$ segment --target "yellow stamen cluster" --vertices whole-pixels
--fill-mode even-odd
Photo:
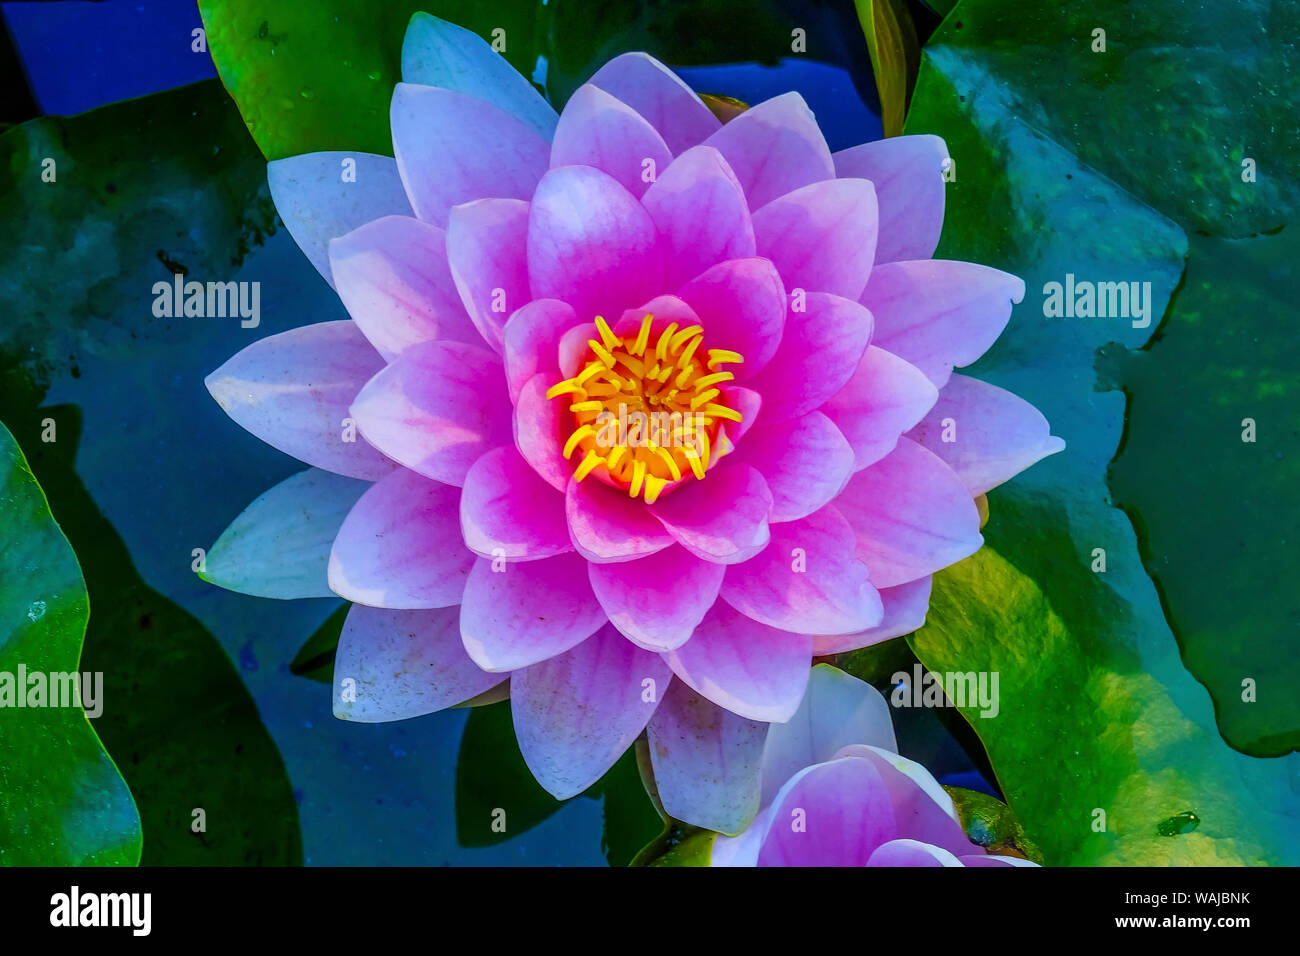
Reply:
[[[589,354],[578,374],[549,388],[547,399],[566,398],[575,423],[564,447],[565,457],[576,462],[575,478],[580,481],[593,473],[606,482],[652,504],[670,484],[693,477],[703,479],[711,461],[718,457],[721,422],[742,422],[742,415],[727,405],[719,386],[735,377],[719,366],[744,362],[738,353],[721,349],[704,349],[701,326],[680,327],[672,322],[653,335],[654,317],[647,313],[635,334],[618,337],[599,315],[595,321],[600,338],[588,340]]]

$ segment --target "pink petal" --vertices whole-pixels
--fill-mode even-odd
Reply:
[[[898,837],[916,840],[939,847],[955,855],[970,852],[974,847],[960,825],[950,796],[921,764],[874,746],[851,745],[840,751],[838,755],[871,762],[877,770],[896,814]]]
[[[204,380],[211,395],[236,423],[263,441],[301,461],[341,475],[372,480],[388,474],[395,466],[367,441],[355,439],[354,431],[345,425],[350,417],[348,407],[368,380],[383,368],[383,362],[352,321],[343,320],[303,326],[259,340],[243,349]]]
[[[503,327],[512,313],[527,304],[531,298],[527,271],[526,244],[529,204],[515,199],[483,199],[451,207],[447,228],[447,258],[456,289],[467,313],[483,339],[497,352],[502,352]]]
[[[869,867],[959,867],[963,865],[959,859],[948,851],[930,844],[908,839],[892,840],[874,850],[865,865]]]
[[[933,577],[927,575],[904,584],[880,589],[879,593],[883,607],[883,619],[879,625],[856,633],[834,636],[814,636],[814,654],[820,656],[841,653],[875,644],[912,633],[922,626],[928,612]]]
[[[576,90],[566,104],[560,117],[551,149],[550,166],[584,165],[594,167],[610,175],[636,197],[640,197],[654,180],[657,171],[666,169],[672,161],[672,155],[663,139],[651,124],[631,107],[593,84],[588,83]]]
[[[586,578],[586,562],[573,552],[535,561],[514,563],[484,558],[476,560],[464,591],[460,622],[462,641],[471,659],[484,670],[506,672],[532,665],[570,650],[607,622]]]
[[[520,392],[515,409],[514,426],[515,443],[520,453],[540,476],[558,491],[564,492],[574,470],[563,456],[563,447],[567,437],[566,428],[572,428],[572,417],[562,400],[549,400],[546,396],[547,389],[555,383],[556,377],[540,374],[532,377]]]
[[[427,609],[459,604],[474,557],[461,540],[458,513],[459,489],[426,478],[406,469],[399,469],[372,486],[350,511],[335,539],[329,560],[329,584],[333,591],[348,600],[362,604],[393,609]]]
[[[635,560],[662,550],[673,544],[673,538],[651,514],[643,502],[597,481],[577,481],[571,479],[566,490],[566,515],[574,546],[587,560],[597,563],[616,563]]]
[[[771,526],[772,543],[761,554],[742,564],[728,568],[720,593],[724,600],[750,618],[781,630],[812,634],[840,634],[857,632],[881,623],[883,612],[880,596],[869,581],[867,567],[854,555],[854,531],[832,505],[803,518]]]
[[[715,703],[743,717],[770,722],[788,720],[797,711],[807,684],[811,659],[811,637],[774,629],[746,617],[724,602],[717,602],[696,629],[693,637],[679,648],[664,654],[674,673],[696,691]]]
[[[515,733],[524,759],[539,783],[558,799],[573,797],[597,781],[635,740],[653,714],[673,675],[657,655],[634,646],[609,625],[571,650],[515,673],[510,684]]]
[[[565,332],[577,326],[576,316],[569,304],[553,299],[539,299],[528,303],[513,314],[507,322],[503,334],[503,343],[505,366],[510,393],[513,399],[532,376],[539,373],[550,375],[559,372],[557,356],[559,343]],[[553,385],[561,378],[557,375]]]
[[[803,186],[836,177],[831,155],[812,112],[798,93],[790,92],[756,105],[737,116],[708,138],[704,143],[719,150],[732,168],[745,191],[750,209],[757,210],[774,199]]]
[[[573,550],[565,523],[562,497],[538,476],[513,446],[493,449],[475,462],[466,477],[460,505],[462,534],[468,547],[480,556],[532,561]]]
[[[844,437],[828,417],[820,412],[812,412],[795,421],[769,425],[761,424],[750,431],[739,451],[737,460],[751,464],[762,474],[772,494],[774,505],[768,521],[787,522],[810,515],[832,500],[852,475],[854,458],[853,451]]]
[[[698,557],[721,564],[733,564],[748,560],[765,548],[770,538],[767,519],[773,505],[772,496],[759,472],[751,466],[741,463],[710,470],[702,481],[692,482],[649,508],[673,538]]]
[[[767,259],[750,258],[725,261],[712,267],[681,288],[678,294],[700,317],[708,347],[732,350],[742,355],[744,363],[729,368],[740,382],[752,377],[771,361],[778,349],[786,319],[786,297],[780,276],[772,263]]]
[[[738,834],[752,822],[759,808],[759,784],[760,766],[767,724],[740,717],[715,705],[682,682],[674,682],[646,729],[656,789],[666,812],[674,819],[725,833]]]
[[[918,367],[941,389],[955,366],[967,366],[980,357],[996,340],[1008,322],[1012,304],[1022,300],[1025,286],[1019,278],[979,264],[946,260],[892,262],[875,268],[861,301],[875,316],[876,330],[873,343]]]
[[[857,534],[857,555],[868,567],[873,584],[880,589],[903,584],[953,564],[978,550],[983,540],[979,532],[979,515],[971,494],[957,475],[932,453],[904,437],[893,452],[875,464],[855,474],[835,504]]]
[[[512,442],[508,400],[500,360],[484,347],[454,342],[429,342],[409,348],[393,363],[373,377],[353,402],[351,412],[366,440],[403,465],[426,476],[453,485],[461,486],[470,467],[485,451]]]
[[[840,178],[817,182],[780,196],[753,213],[753,226],[758,252],[775,263],[787,288],[833,293],[856,301],[865,289],[871,271],[877,238],[877,202],[874,186],[865,179]]]
[[[796,309],[801,302],[796,299],[787,315],[779,350],[770,364],[747,384],[763,395],[764,423],[788,421],[819,407],[838,392],[852,377],[869,343],[872,333],[872,314],[856,302],[827,293],[813,292],[806,295],[802,312]]]
[[[348,613],[339,640],[334,669],[334,714],[338,719],[365,722],[381,722],[412,718],[447,708],[485,692],[501,682],[501,675],[482,671],[467,657],[459,638],[459,610],[455,607],[426,610],[392,610],[353,605]]]
[[[943,163],[948,157],[947,147],[941,138],[933,135],[907,135],[874,141],[835,153],[833,157],[837,176],[868,179],[874,183],[879,203],[880,238],[875,251],[875,262],[930,259],[939,241],[944,215],[945,185],[943,178]]]
[[[724,385],[720,387],[727,406],[741,414],[743,421],[736,423],[727,421],[725,425],[726,434],[737,443],[746,435],[757,421],[761,408],[761,396],[757,392],[741,386]]]
[[[853,471],[861,470],[892,451],[901,435],[920,421],[934,405],[939,393],[933,383],[917,368],[894,354],[872,345],[867,348],[848,383],[819,408],[836,425],[852,447],[854,454]]]
[[[656,342],[656,334],[674,321],[681,329],[699,323],[699,316],[680,298],[673,295],[660,295],[638,307],[625,310],[617,322],[612,323],[613,330],[617,336],[635,335],[639,330],[645,315],[650,313],[654,318],[650,340],[652,347]]]
[[[550,146],[530,126],[486,101],[446,89],[399,83],[394,90],[390,113],[393,144],[399,171],[417,218],[446,227],[451,206],[483,198],[528,199],[545,170]]]
[[[655,222],[664,254],[665,286],[675,289],[719,262],[750,257],[755,255],[755,235],[743,189],[721,154],[711,147],[699,146],[685,152],[668,166],[642,196],[642,202]]]
[[[267,176],[270,193],[277,212],[298,246],[331,286],[335,284],[331,273],[328,248],[331,241],[375,219],[390,215],[410,216],[412,212],[395,161],[391,157],[359,152],[318,152],[289,157],[267,163]],[[344,171],[353,169],[356,175],[345,180]]]
[[[883,696],[871,685],[824,662],[812,667],[804,696],[795,714],[786,722],[771,725],[763,754],[762,803],[770,806],[783,785],[802,768],[832,759],[848,744],[865,744],[893,750],[897,748],[889,705]]]
[[[611,319],[662,291],[662,262],[652,219],[636,198],[608,174],[587,166],[568,166],[549,170],[539,183],[532,201],[527,243],[527,254],[532,295],[537,298],[556,298],[570,303],[581,320],[591,321],[597,314]]]
[[[592,76],[589,82],[611,94],[630,106],[659,131],[669,148],[676,154],[696,145],[720,128],[721,123],[686,84],[661,63],[646,53],[624,53],[609,61]]]
[[[376,220],[330,242],[330,259],[338,294],[354,320],[377,350],[389,361],[411,345],[436,340],[452,340],[481,345],[481,338],[467,316],[448,267],[446,239],[443,229],[410,217],[392,216]]]
[[[954,374],[939,394],[937,404],[908,437],[927,448],[947,463],[964,482],[972,495],[982,494],[1013,477],[1043,458],[1062,450],[1066,443],[1051,434],[1048,422],[1034,406],[1008,391],[972,378]],[[953,441],[944,441],[945,431]]]
[[[875,764],[859,758],[843,758],[805,768],[789,780],[782,788],[774,802],[768,830],[758,857],[758,866],[864,866],[875,849],[898,836],[897,818]]]
[[[599,336],[594,322],[588,322],[570,329],[561,336],[556,352],[560,370],[565,378],[573,377],[581,370],[590,351],[589,340],[598,340]]]
[[[716,600],[725,570],[723,566],[695,557],[676,545],[635,560],[621,563],[592,563],[588,567],[592,589],[612,624],[626,637],[640,647],[657,652],[671,650],[685,643]]]

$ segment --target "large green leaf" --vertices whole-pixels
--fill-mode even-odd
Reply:
[[[319,150],[350,149],[392,155],[388,107],[394,86],[401,78],[401,44],[410,17],[418,10],[435,14],[493,40],[493,30],[501,30],[505,57],[526,76],[532,75],[537,53],[534,38],[535,0],[506,0],[489,5],[443,0],[331,0],[327,3],[292,0],[201,0],[199,5],[213,58],[223,81],[238,101],[249,131],[269,160]]]
[[[1233,746],[1260,756],[1278,756],[1300,747],[1300,589],[1300,510],[1295,505],[1300,479],[1300,343],[1295,320],[1296,264],[1300,259],[1300,237],[1293,226],[1276,235],[1233,241],[1193,235],[1188,272],[1160,335],[1142,352],[1117,354],[1107,373],[1131,395],[1126,440],[1111,470],[1111,486],[1139,529],[1146,567],[1156,581],[1183,651],[1184,663],[1213,695],[1219,729]],[[1171,468],[1169,463],[1194,458],[1195,467]]]
[[[0,866],[135,865],[141,854],[141,821],[129,791],[78,702],[92,712],[128,709],[134,704],[124,695],[104,700],[101,674],[98,699],[59,697],[60,706],[52,706],[55,676],[85,671],[87,694],[96,694],[92,668],[79,666],[89,607],[85,585],[74,552],[52,516],[45,497],[12,435],[0,424]],[[40,707],[17,707],[19,694],[27,704],[38,685],[42,686]],[[28,685],[33,674],[41,679]]]
[[[931,671],[999,671],[1004,703],[996,719],[972,718],[1010,804],[1049,863],[1215,863],[1296,862],[1300,808],[1297,756],[1262,762],[1235,752],[1220,739],[1209,697],[1184,667],[1152,581],[1145,575],[1132,525],[1111,499],[1106,482],[1108,464],[1122,440],[1125,400],[1110,374],[1097,371],[1148,342],[1180,278],[1188,246],[1181,225],[1233,234],[1280,222],[1288,207],[1270,192],[1241,189],[1240,166],[1187,101],[1186,76],[1207,76],[1197,95],[1208,114],[1234,118],[1216,136],[1259,135],[1258,156],[1276,155],[1283,133],[1258,128],[1267,111],[1240,91],[1237,58],[1245,51],[1270,70],[1281,55],[1266,31],[1248,46],[1241,29],[1219,22],[1229,12],[1165,3],[1028,8],[1001,0],[966,0],[950,15],[927,47],[906,130],[943,134],[956,165],[939,256],[985,262],[1024,277],[1028,291],[1002,338],[972,373],[1023,396],[1041,408],[1068,447],[991,494],[986,552],[938,577],[929,621],[911,643]],[[1066,282],[1068,274],[1087,281],[1150,282],[1148,325],[1122,318],[1047,318],[1044,307],[1046,282]],[[1203,819],[1198,829],[1175,837],[1160,836],[1160,823],[1190,809]],[[1156,467],[1188,471],[1206,451],[1193,445]],[[1105,24],[1109,53],[1090,51],[1092,25]],[[1095,810],[1106,811],[1107,831],[1092,830]]]

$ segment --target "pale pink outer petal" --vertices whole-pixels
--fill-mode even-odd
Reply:
[[[345,440],[352,434],[345,423],[350,416],[348,406],[369,379],[384,367],[382,359],[352,321],[344,320],[303,326],[253,342],[205,378],[205,385],[226,414],[252,435],[301,461],[347,477],[375,480],[392,471],[395,465],[365,440]]]
[[[848,383],[820,407],[820,411],[833,421],[852,447],[854,455],[853,471],[861,470],[892,451],[900,437],[919,422],[934,405],[939,395],[938,389],[919,369],[894,354],[873,345],[868,347]]]
[[[311,467],[288,478],[264,492],[236,517],[208,550],[200,578],[230,591],[266,598],[291,599],[334,596],[328,585],[327,567],[333,540],[350,509],[369,487],[368,483]]]
[[[534,298],[555,298],[568,302],[582,321],[592,321],[597,314],[612,320],[628,309],[662,292],[662,260],[653,221],[634,195],[606,173],[585,165],[553,168],[543,176],[532,198],[527,244],[530,285]]]
[[[578,554],[568,553],[536,561],[514,563],[477,558],[464,589],[460,622],[462,641],[471,659],[484,670],[502,673],[529,666],[570,650],[606,623],[606,618],[586,579],[586,563]]]
[[[330,242],[329,254],[338,294],[353,319],[375,348],[390,361],[411,345],[436,340],[451,340],[481,345],[481,337],[467,315],[448,268],[446,235],[441,228],[410,217],[391,216],[373,221]]]
[[[865,179],[841,178],[812,183],[775,199],[753,212],[753,226],[758,254],[774,261],[787,288],[833,293],[856,301],[865,289],[872,267],[877,237],[877,202],[874,187]]]
[[[651,351],[657,344],[659,334],[670,324],[675,322],[680,329],[699,323],[699,317],[684,300],[674,295],[665,294],[656,297],[638,307],[625,310],[617,322],[611,322],[612,329],[617,336],[635,335],[639,332],[645,314],[651,314],[653,318],[649,342]]]
[[[351,510],[335,538],[329,561],[329,585],[336,594],[356,603],[393,609],[422,609],[444,607],[459,603],[474,556],[463,546],[457,513],[459,490],[405,469],[398,469],[371,487]]]
[[[700,143],[719,128],[721,123],[688,86],[659,61],[644,53],[631,51],[607,61],[592,77],[589,82],[627,103],[657,129],[673,153],[677,154]]]
[[[955,473],[930,452],[904,437],[892,453],[873,465],[855,474],[835,504],[857,534],[857,555],[868,567],[872,582],[880,588],[903,584],[951,565],[977,551],[983,542],[979,529],[979,514],[969,491]]]
[[[883,608],[883,619],[879,625],[853,634],[814,636],[814,654],[820,656],[841,653],[912,633],[922,626],[927,615],[933,578],[927,575],[903,584],[879,590]]]
[[[811,658],[811,637],[778,630],[752,620],[720,600],[710,609],[690,640],[680,647],[663,655],[677,677],[716,704],[746,718],[778,722],[787,720],[797,711],[808,681]]]
[[[875,848],[899,836],[897,816],[875,764],[860,758],[843,758],[807,767],[794,775],[780,790],[772,806],[772,813],[757,861],[757,866],[864,866]]]
[[[413,215],[395,161],[390,157],[360,152],[318,152],[289,157],[268,163],[267,176],[270,193],[278,214],[299,247],[324,278],[333,286],[328,249],[330,240],[343,235],[374,219],[389,215]]]
[[[635,196],[642,197],[658,171],[666,169],[672,161],[672,155],[663,139],[651,124],[630,106],[589,82],[577,89],[564,106],[551,147],[550,166],[584,165],[594,167],[609,174]]]
[[[458,607],[422,610],[392,610],[353,605],[348,613],[339,640],[334,669],[333,713],[338,719],[362,722],[383,722],[420,716],[464,702],[500,684],[502,676],[481,671],[467,656],[460,642]]]
[[[794,301],[786,317],[784,332],[775,359],[747,384],[762,394],[764,423],[788,421],[819,407],[842,389],[852,377],[871,339],[873,325],[871,313],[857,302],[827,293],[813,292],[803,297],[804,310],[798,310],[799,300]]]
[[[1019,867],[1038,867],[1038,864],[1023,858],[990,854],[983,855],[979,854],[962,855],[959,858],[963,866],[970,867],[1000,867],[1004,866]]]
[[[509,389],[513,401],[528,380],[537,373],[551,374],[559,371],[558,358],[559,342],[566,332],[578,325],[576,314],[568,304],[554,299],[539,299],[528,303],[511,315],[503,331],[504,360]]]
[[[1006,327],[1014,304],[1023,299],[1024,285],[1022,279],[983,265],[949,260],[900,261],[876,266],[860,301],[872,312],[876,323],[873,344],[897,355],[919,368],[940,388],[946,384],[954,366],[967,366],[982,356]]]
[[[596,782],[637,738],[668,690],[673,674],[656,654],[636,647],[607,625],[571,650],[514,673],[511,679],[511,699],[515,731],[522,755],[537,781],[559,800],[575,796]]]
[[[510,413],[500,359],[481,344],[476,346],[457,342],[428,342],[408,348],[397,360],[374,376],[352,403],[351,414],[363,436],[392,459],[430,478],[460,487],[471,465],[488,450],[512,442]]]
[[[676,820],[730,834],[739,833],[752,823],[759,807],[761,757],[768,725],[743,718],[715,705],[680,681],[674,682],[646,729],[656,789],[666,812]]]
[[[650,513],[643,501],[631,499],[628,495],[598,481],[570,479],[566,491],[565,510],[573,545],[587,560],[596,563],[617,563],[635,560],[662,550],[673,544],[674,539]]]
[[[930,135],[909,135],[886,138],[837,152],[833,157],[837,176],[865,178],[874,182],[879,203],[880,238],[875,251],[875,262],[882,263],[903,260],[927,259],[932,256],[939,240],[944,216],[945,187],[942,164],[948,157],[947,147],[941,137]]]
[[[539,374],[532,377],[519,393],[514,411],[514,441],[520,453],[540,476],[558,491],[564,492],[572,475],[573,467],[563,457],[563,446],[573,426],[573,420],[563,396],[555,400],[546,399],[546,391],[556,381],[553,376]]]
[[[947,463],[965,483],[972,495],[982,494],[1013,477],[1043,458],[1064,449],[1065,442],[1050,434],[1050,424],[1033,405],[1007,390],[955,373],[940,393],[936,406],[907,436],[927,448]],[[954,440],[945,442],[945,433]]]
[[[675,545],[633,561],[618,563],[592,563],[587,566],[592,589],[612,624],[633,643],[648,650],[659,652],[675,649],[687,641],[716,599],[725,571],[724,566],[703,560]]]
[[[738,412],[743,416],[742,421],[738,423],[727,421],[724,426],[727,436],[738,444],[758,420],[762,402],[759,393],[743,386],[729,385],[721,385],[720,389],[728,407]]]
[[[532,561],[573,550],[565,521],[564,499],[539,476],[511,444],[491,451],[474,463],[466,477],[460,504],[461,529],[466,545],[479,556]]]
[[[808,516],[830,502],[842,489],[853,472],[854,453],[846,439],[826,415],[814,410],[796,421],[760,426],[747,431],[749,436],[739,445],[736,460],[749,463],[759,470],[772,493],[773,507],[768,520],[773,523],[791,521]]]
[[[557,118],[555,111],[525,77],[483,37],[458,25],[419,11],[409,20],[401,50],[401,75],[404,82],[450,89],[480,98],[519,118],[549,142],[554,132]]]
[[[911,839],[897,839],[884,844],[874,850],[865,865],[871,867],[960,867],[964,865],[956,856],[941,847]]]
[[[711,147],[699,146],[686,151],[664,170],[641,198],[656,225],[664,255],[664,281],[667,288],[676,288],[718,263],[726,260],[747,258],[755,255],[755,233],[742,187],[720,152]]]
[[[531,300],[527,270],[526,245],[529,204],[518,199],[483,199],[451,207],[446,233],[447,257],[454,284],[464,308],[483,339],[497,352],[501,352],[504,326],[511,314]]]
[[[880,595],[869,581],[867,566],[854,555],[855,534],[833,504],[799,520],[772,525],[770,546],[747,562],[729,567],[719,594],[729,604],[748,617],[780,630],[812,634],[856,633],[881,623],[883,612]]]
[[[671,496],[659,500],[649,509],[660,521],[671,536],[696,556],[722,564],[732,564],[747,561],[766,547],[770,538],[767,517],[772,508],[772,496],[760,473],[750,465],[739,463],[709,470],[704,480],[687,484]]]
[[[572,377],[580,371],[591,352],[589,341],[599,341],[599,334],[593,321],[572,327],[560,337],[556,351],[561,373],[566,378]]]
[[[755,105],[730,121],[706,140],[705,144],[719,150],[732,168],[745,191],[750,209],[757,210],[774,199],[801,187],[836,177],[833,160],[813,113],[798,93],[790,92]]]
[[[868,744],[892,750],[897,748],[889,705],[883,696],[871,685],[828,664],[812,666],[804,696],[793,716],[787,722],[770,725],[764,749],[762,779],[762,804],[770,805],[785,782],[802,768],[829,760],[849,744]]]
[[[728,367],[740,382],[751,378],[769,363],[778,350],[786,320],[787,302],[780,275],[769,259],[749,258],[724,261],[710,268],[682,287],[677,294],[700,316],[707,347],[734,351],[742,355],[744,363]]]
[[[418,218],[446,227],[450,209],[457,204],[485,198],[528,199],[546,169],[550,145],[525,123],[486,101],[446,89],[399,83],[395,88],[389,113],[396,162],[412,207]]]

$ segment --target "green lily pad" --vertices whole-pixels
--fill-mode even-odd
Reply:
[[[1295,504],[1300,477],[1300,346],[1294,323],[1295,262],[1300,261],[1300,239],[1292,228],[1275,235],[1235,241],[1193,235],[1188,273],[1159,335],[1146,350],[1118,355],[1107,371],[1131,396],[1125,442],[1111,469],[1111,487],[1138,527],[1145,566],[1159,587],[1167,614],[1182,646],[1184,663],[1213,696],[1219,729],[1232,746],[1258,756],[1279,756],[1300,747],[1300,656],[1295,652],[1300,635],[1300,515]],[[1169,463],[1195,458],[1194,466],[1173,469]]]
[[[537,53],[534,37],[537,4],[529,0],[509,0],[489,5],[466,4],[448,0],[404,0],[376,3],[365,0],[334,0],[326,4],[301,0],[266,0],[250,3],[239,0],[201,0],[199,6],[213,58],[224,83],[235,98],[250,132],[268,160],[319,150],[352,149],[392,156],[388,109],[395,84],[401,80],[401,43],[411,16],[420,10],[442,17],[504,45],[503,55],[526,76],[532,75]]]
[[[74,552],[52,516],[43,493],[11,433],[0,424],[0,567],[0,746],[0,866],[136,865],[141,852],[140,816],[125,783],[85,714],[130,707],[124,698],[104,700],[102,673],[96,682],[91,666],[80,661],[89,608],[86,588]],[[64,676],[82,672],[85,692],[72,695]],[[28,706],[17,707],[19,694]]]
[[[1024,277],[1028,291],[1003,337],[970,373],[1026,397],[1041,409],[1068,447],[990,494],[985,552],[937,577],[931,615],[911,645],[930,671],[999,671],[1004,702],[996,719],[968,718],[985,745],[1002,791],[1049,864],[1295,862],[1300,801],[1296,755],[1271,762],[1234,752],[1219,735],[1210,698],[1187,670],[1141,559],[1132,525],[1112,499],[1105,479],[1124,428],[1125,399],[1112,374],[1119,356],[1147,344],[1180,280],[1189,245],[1179,222],[1233,235],[1277,222],[1287,205],[1238,189],[1240,167],[1216,180],[1203,117],[1158,135],[1135,117],[1165,110],[1182,117],[1185,104],[1167,95],[1171,57],[1181,58],[1185,77],[1220,69],[1240,31],[1228,31],[1217,46],[1215,12],[1161,4],[1094,4],[1085,15],[1107,25],[1108,37],[1153,37],[1155,21],[1167,22],[1169,37],[1204,31],[1195,50],[1164,40],[1149,55],[1130,48],[1123,61],[1090,52],[1083,30],[1079,53],[1034,56],[1025,52],[1077,35],[1081,8],[1036,15],[1019,4],[964,2],[947,18],[925,53],[906,130],[944,135],[955,164],[939,256],[987,263]],[[1051,317],[1047,283],[1073,280],[1138,283],[1143,308],[1110,318]],[[1249,130],[1260,120],[1259,103],[1225,101],[1241,80],[1234,77],[1202,94]],[[1204,821],[1194,833],[1159,839],[1157,824],[1190,808]],[[1183,446],[1162,468],[1189,471],[1206,452]],[[1107,815],[1107,830],[1093,831],[1096,810]],[[1109,118],[1094,116],[1101,102],[1109,104]]]

